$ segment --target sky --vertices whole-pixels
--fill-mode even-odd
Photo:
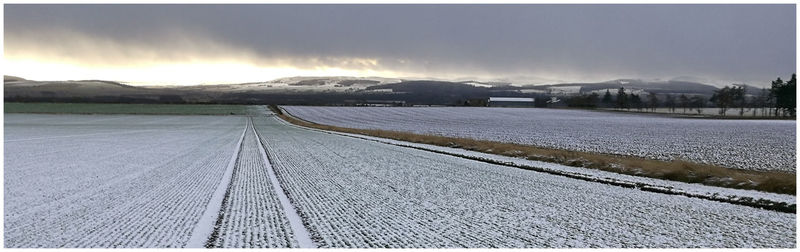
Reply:
[[[604,81],[623,78],[654,80],[693,80],[718,85],[737,83],[764,86],[777,77],[787,78],[796,70],[796,13],[793,5],[392,5],[46,5],[4,4],[4,74],[37,80],[100,79],[139,84],[175,84],[179,85],[256,82],[294,76],[374,76],[394,78],[430,78],[452,80],[508,81],[520,84],[539,84]]]

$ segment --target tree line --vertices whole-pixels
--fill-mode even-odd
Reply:
[[[572,107],[601,107],[654,112],[658,108],[667,108],[670,113],[675,113],[679,108],[684,113],[702,113],[704,108],[712,106],[718,108],[718,115],[727,116],[730,110],[735,110],[739,116],[744,116],[746,110],[756,116],[794,117],[796,112],[796,77],[794,73],[790,80],[785,82],[780,78],[773,80],[769,88],[762,88],[757,95],[748,95],[746,85],[738,85],[726,86],[717,90],[709,97],[702,95],[688,95],[684,94],[676,95],[671,94],[659,95],[653,92],[638,94],[628,91],[622,86],[613,94],[608,90],[601,96],[595,93],[565,98],[566,105]]]
[[[659,98],[658,94],[651,92],[642,95],[626,91],[625,87],[620,87],[614,96],[608,89],[602,97],[602,98],[596,93],[578,96],[565,99],[568,107],[600,107],[644,111],[655,111],[656,108],[666,107],[671,112],[676,112],[678,108],[682,108],[683,112],[698,110],[701,114],[703,108],[707,106],[707,99],[701,95],[690,95],[682,94],[678,96],[667,94]]]
[[[730,87],[726,86],[716,91],[710,99],[719,109],[719,115],[727,115],[728,110],[732,108],[738,108],[738,115],[743,116],[746,108],[751,109],[753,116],[758,115],[759,111],[761,116],[789,117],[795,117],[796,113],[796,74],[794,73],[789,81],[785,82],[779,77],[771,83],[770,89],[762,88],[758,94],[747,98],[746,91],[746,87],[742,85]]]

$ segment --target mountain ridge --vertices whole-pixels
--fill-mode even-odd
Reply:
[[[583,94],[598,93],[602,95],[606,90],[614,94],[620,86],[633,93],[652,92],[658,94],[680,94],[709,96],[720,88],[710,85],[696,82],[672,80],[664,81],[649,81],[637,79],[619,79],[600,82],[547,84],[518,86],[508,82],[413,80],[395,78],[338,76],[328,77],[300,76],[283,78],[270,81],[229,84],[178,86],[134,86],[112,81],[96,80],[61,81],[34,81],[12,76],[4,76],[5,101],[93,101],[112,102],[117,100],[127,102],[251,103],[324,104],[344,104],[354,100],[401,100],[416,104],[454,105],[469,99],[483,99],[492,96],[525,97],[572,96]]]

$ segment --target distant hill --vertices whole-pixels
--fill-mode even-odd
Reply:
[[[7,82],[23,81],[27,80],[26,79],[19,77],[14,76],[4,75],[4,83]]]
[[[746,94],[756,96],[761,95],[762,89],[762,88],[757,87],[744,84],[740,85],[735,85],[737,86],[741,86],[745,87],[745,92]]]
[[[448,82],[442,81],[402,81],[404,82],[390,84],[376,85],[368,87],[365,90],[391,89],[394,92],[422,94],[441,94],[464,93],[488,93],[489,89],[485,87],[481,87],[463,83]]]
[[[136,87],[110,81],[94,80],[64,81],[39,81],[17,80],[19,81],[5,82],[4,87],[4,97],[6,101],[51,101],[58,102],[62,101],[81,102],[182,102],[181,96],[182,92],[174,92],[178,90],[171,90],[156,88],[150,88]]]
[[[718,88],[711,85],[693,82],[683,81],[647,81],[632,79],[620,79],[611,81],[592,83],[570,83],[546,85],[526,86],[518,89],[521,90],[541,90],[546,93],[569,94],[598,92],[603,94],[607,89],[612,93],[621,87],[623,87],[630,92],[638,93],[645,92],[653,92],[659,94],[676,94],[699,95],[712,95]],[[512,89],[515,87],[508,87],[507,88]]]
[[[659,94],[681,94],[710,96],[718,88],[710,85],[688,81],[647,81],[632,79],[622,79],[593,83],[569,83],[528,86],[516,86],[509,83],[495,82],[463,81],[456,82],[432,80],[408,80],[374,77],[292,77],[263,82],[221,85],[137,87],[110,81],[94,80],[66,81],[31,81],[11,76],[4,76],[5,82],[4,88],[6,101],[69,101],[162,103],[167,102],[216,103],[250,103],[309,104],[318,105],[351,104],[359,101],[372,100],[404,101],[408,104],[453,105],[463,104],[465,100],[484,99],[492,96],[548,98],[552,96],[569,96],[593,93],[603,93],[607,90],[615,94],[620,86],[632,93],[653,92]],[[761,89],[747,86],[748,94],[757,94]]]
[[[31,81],[21,80],[6,83],[5,88],[6,95],[12,94],[17,95],[31,95],[41,94],[61,96],[82,96],[105,95],[113,95],[139,93],[146,92],[147,88],[134,87],[110,81],[92,80],[68,81]]]

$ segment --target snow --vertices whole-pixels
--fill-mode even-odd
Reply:
[[[294,238],[298,234],[295,229],[290,228],[291,214],[282,207],[280,196],[282,192],[274,188],[281,188],[270,178],[266,164],[258,139],[254,134],[252,126],[248,124],[242,144],[241,150],[235,160],[236,164],[230,186],[227,190],[227,197],[223,203],[222,212],[217,212],[220,217],[217,227],[217,232],[208,243],[214,247],[235,248],[253,248],[298,247],[298,243]]]
[[[324,247],[795,247],[795,215],[680,196],[661,194],[579,180],[516,168],[485,163],[441,154],[291,126],[272,118],[260,118],[254,121],[282,186],[304,220],[316,244]]]
[[[195,225],[199,220],[220,180],[244,125],[244,118],[212,116],[118,116],[96,115],[39,115],[5,114],[5,138],[21,141],[5,142],[4,187],[4,227],[5,246],[9,248],[25,247],[185,247]],[[91,132],[120,134],[84,135]]]
[[[387,92],[385,88],[379,91],[373,90],[366,90],[367,87],[384,84],[398,83],[403,80],[397,79],[374,77],[291,77],[278,79],[266,82],[261,82],[223,85],[204,85],[193,87],[195,89],[210,91],[235,91],[240,92],[253,91],[276,92],[304,92],[308,91],[319,92]],[[319,81],[318,85],[297,85],[302,81],[308,81],[310,80]],[[355,81],[355,83],[348,85],[340,84],[344,81]]]
[[[561,174],[576,176],[603,183],[609,182],[636,186],[640,188],[644,187],[666,191],[673,194],[686,194],[702,198],[712,198],[720,200],[752,199],[752,201],[766,201],[791,205],[796,204],[796,196],[790,195],[710,186],[635,176],[579,167],[574,167],[552,163],[510,157],[455,148],[401,141],[355,134],[320,130],[298,126],[294,127],[363,139],[400,146],[432,151],[438,153],[446,153],[454,156],[472,158],[478,160],[487,160],[497,163],[501,163],[519,167],[533,167]],[[288,126],[289,122],[281,121]]]
[[[555,86],[551,87],[547,87],[548,93],[557,94],[579,94],[582,87],[580,86]]]
[[[635,156],[663,160],[681,159],[742,169],[763,170],[795,171],[795,121],[781,120],[736,120],[684,119],[642,115],[593,111],[523,108],[474,108],[452,107],[408,108],[320,107],[288,106],[284,108],[293,115],[312,122],[351,128],[395,130],[424,134],[429,134],[516,143],[552,148]]]
[[[542,93],[546,93],[546,91],[545,90],[535,89],[520,89],[519,92],[522,93],[528,94],[529,93],[536,93],[540,94]]]
[[[267,174],[275,192],[276,192],[284,213],[285,213],[291,229],[294,234],[297,241],[297,245],[301,248],[316,248],[316,246],[311,239],[308,231],[303,224],[302,219],[297,213],[297,211],[291,203],[289,199],[284,192],[275,174],[274,170],[270,164],[269,159],[263,146],[257,132],[253,129],[254,136],[262,157],[262,161],[267,170]]]
[[[463,82],[463,84],[465,84],[477,87],[489,88],[493,87],[492,85],[476,82]]]
[[[219,247],[448,247],[792,247],[796,244],[795,214],[620,187],[467,159],[399,145],[404,142],[355,137],[292,126],[272,116],[255,117],[249,127],[247,117],[226,116],[42,115],[7,114],[5,119],[4,228],[5,247],[185,247],[224,182],[228,182],[209,244]],[[582,169],[524,160],[553,170],[573,171]],[[625,179],[624,175],[593,171],[587,175]],[[679,190],[712,190],[699,186],[674,184]],[[793,197],[763,194],[764,199],[794,201]],[[732,190],[730,195],[757,196]],[[482,154],[450,149],[465,155]]]
[[[234,168],[241,148],[242,142],[249,127],[246,127],[243,131],[241,136],[233,152],[224,174],[220,182],[209,201],[201,218],[197,223],[185,247],[194,248],[203,248],[214,230],[214,224],[219,216],[219,212],[222,206],[225,195],[230,183]]]

